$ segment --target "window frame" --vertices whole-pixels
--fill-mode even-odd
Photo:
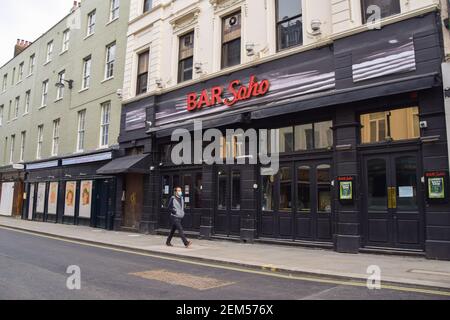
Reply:
[[[43,138],[44,125],[42,124],[38,126],[37,142],[36,159],[38,159],[38,160],[42,158],[42,154]]]
[[[57,100],[62,100],[64,97],[64,86],[57,87],[57,91],[56,100],[59,101]],[[65,75],[66,71],[64,70],[63,70],[58,73],[58,83],[64,83]]]
[[[195,36],[195,32],[196,31],[192,30],[191,31],[183,34],[178,37],[179,41],[178,58],[178,72],[177,79],[178,83],[180,83],[188,81],[193,79],[194,72],[194,58]],[[192,54],[186,57],[181,57],[182,52],[181,48],[183,39],[184,39],[189,36],[192,36]],[[192,60],[191,75],[189,79],[188,78],[184,78],[184,73],[186,72],[186,68],[182,68],[182,64],[188,60]]]
[[[8,73],[7,73],[3,75],[2,91],[2,92],[6,92],[7,89]]]
[[[47,79],[42,82],[42,91],[41,100],[41,104],[40,108],[43,108],[47,106],[48,104],[48,94],[49,84],[49,80]]]
[[[142,5],[143,12],[142,10],[143,14],[144,14],[151,11],[153,7],[153,1],[151,0],[143,0],[143,7]],[[149,4],[148,8],[147,9],[147,4]]]
[[[9,163],[12,164],[14,163],[15,140],[15,134],[13,134],[11,135],[10,146],[10,154]]]
[[[52,61],[54,48],[54,44],[53,40],[52,40],[48,42],[47,45],[46,59],[45,64],[50,63]]]
[[[28,114],[30,110],[31,98],[31,90],[27,90],[29,91],[26,91],[25,96],[24,113],[24,115]]]
[[[96,9],[93,10],[87,14],[87,24],[86,37],[88,37],[94,34],[95,33],[96,21]]]
[[[120,16],[120,0],[111,0],[110,3],[110,11],[109,22],[111,22],[119,18]],[[117,6],[113,6],[116,4],[117,2]]]
[[[290,17],[286,19],[278,20],[279,18],[279,1],[281,0],[276,0],[275,3],[275,18],[276,40],[276,48],[277,52],[289,49],[296,47],[302,46],[304,42],[303,33],[303,4],[301,0],[297,0],[295,1],[300,1],[301,9],[302,9],[300,14]],[[285,47],[286,48],[281,48],[279,26],[287,22],[289,22],[293,20],[299,19],[299,17],[302,23],[301,34],[301,42],[297,44]]]
[[[59,153],[59,149],[60,129],[60,118],[53,120],[52,140],[52,151],[51,155],[53,156],[57,156]]]
[[[83,152],[85,148],[85,143],[86,123],[86,109],[85,109],[78,111],[77,134],[77,141],[76,152]]]
[[[105,68],[105,72],[104,79],[106,80],[114,78],[114,74],[115,64],[117,56],[117,47],[116,42],[114,42],[106,46]],[[113,55],[111,55],[111,49],[114,48],[113,53]],[[109,72],[111,72],[111,75],[109,75]],[[112,60],[111,56],[113,56]]]
[[[18,96],[15,98],[14,109],[14,116],[13,120],[17,119],[19,115],[20,103],[20,96]]]
[[[18,74],[18,78],[17,83],[19,83],[23,80],[23,76],[24,62],[21,62],[19,65]]]
[[[24,162],[25,152],[26,134],[26,131],[22,131],[21,133],[21,137],[20,154],[19,161],[22,162]]]
[[[29,74],[28,74],[29,76],[33,74],[34,72],[35,65],[36,59],[36,58],[35,54],[32,54],[29,58],[29,66],[28,70]]]
[[[70,28],[67,28],[67,29],[63,31],[63,35],[62,48],[61,53],[63,53],[69,50],[70,40]]]
[[[138,96],[144,94],[148,92],[148,80],[150,64],[150,50],[148,49],[137,54],[137,61],[136,82],[136,96]],[[140,73],[140,68],[141,56],[144,56],[142,55],[147,55],[147,71],[142,73]],[[145,74],[145,78],[146,86],[145,91],[141,91],[140,88],[142,87],[142,83],[141,82],[144,77]]]
[[[91,54],[83,59],[82,79],[82,90],[85,90],[90,88],[91,80],[92,59],[92,58]]]
[[[109,146],[109,131],[111,120],[111,101],[109,101],[102,103],[101,108],[100,130],[100,134],[99,145],[100,148],[105,148]]]
[[[241,8],[230,13],[225,15],[221,18],[221,69],[225,69],[233,67],[242,64],[242,21],[243,17]],[[240,36],[231,40],[225,41],[224,37],[225,33],[225,21],[232,16],[239,14],[240,14]],[[230,65],[229,64],[225,65],[225,61],[224,56],[225,58],[224,50],[226,48],[224,47],[238,41],[240,42],[239,58],[240,62],[236,64]]]

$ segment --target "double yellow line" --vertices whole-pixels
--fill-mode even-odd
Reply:
[[[92,247],[114,251],[148,257],[194,265],[233,271],[285,279],[303,281],[318,283],[367,288],[367,282],[355,280],[337,280],[324,278],[320,278],[315,276],[301,276],[282,273],[272,266],[265,266],[261,267],[261,270],[254,270],[243,267],[232,266],[221,264],[195,261],[184,258],[170,257],[164,255],[160,255],[152,253],[145,253],[131,250],[116,248],[110,246],[88,243],[81,241],[65,239],[55,236],[50,236],[37,233],[30,231],[19,230],[5,226],[0,226],[0,229],[4,229],[16,232],[40,237],[84,246]],[[381,287],[384,290],[390,290],[404,292],[427,294],[429,295],[450,297],[450,291],[443,290],[419,288],[387,284],[382,284]]]

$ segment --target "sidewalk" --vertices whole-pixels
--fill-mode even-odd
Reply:
[[[368,266],[373,265],[380,266],[382,273],[382,281],[397,284],[429,287],[450,290],[450,262],[429,260],[419,257],[393,256],[388,255],[362,254],[355,255],[338,253],[328,250],[261,244],[244,244],[228,241],[207,241],[195,240],[192,249],[185,249],[178,238],[173,239],[174,248],[165,247],[165,237],[107,231],[85,227],[25,221],[0,216],[0,226],[24,230],[69,239],[124,249],[135,250],[156,254],[161,254],[211,262],[218,262],[260,269],[271,269],[281,272],[287,272],[306,275],[313,275],[331,278],[359,280],[366,281],[367,277],[366,271]]]

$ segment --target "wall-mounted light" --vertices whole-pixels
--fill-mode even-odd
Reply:
[[[163,82],[161,78],[159,78],[155,80],[155,84],[156,84],[158,88],[162,88],[163,86]]]
[[[202,63],[200,62],[196,62],[194,65],[195,72],[197,73],[201,73],[203,71],[202,68]]]
[[[246,47],[247,56],[252,56],[255,54],[254,47],[255,49],[255,44],[253,43],[248,43],[247,42]]]
[[[318,19],[314,19],[312,20],[311,21],[311,29],[314,35],[322,34],[321,33],[321,28],[322,22]]]
[[[254,184],[253,187],[254,190],[257,190],[259,186],[257,185],[259,184]]]
[[[125,189],[122,193],[121,201],[124,202],[126,201],[126,193]]]
[[[149,171],[154,171],[155,169],[154,165],[153,167],[152,165],[149,169],[151,170]]]
[[[65,86],[64,82],[68,84],[68,87],[70,90],[73,89],[73,85],[74,81],[73,80],[69,80],[61,79],[60,82],[59,82],[54,85],[58,88],[65,88]]]

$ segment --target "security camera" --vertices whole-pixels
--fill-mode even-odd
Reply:
[[[122,89],[117,89],[116,93],[119,98],[122,98]]]

